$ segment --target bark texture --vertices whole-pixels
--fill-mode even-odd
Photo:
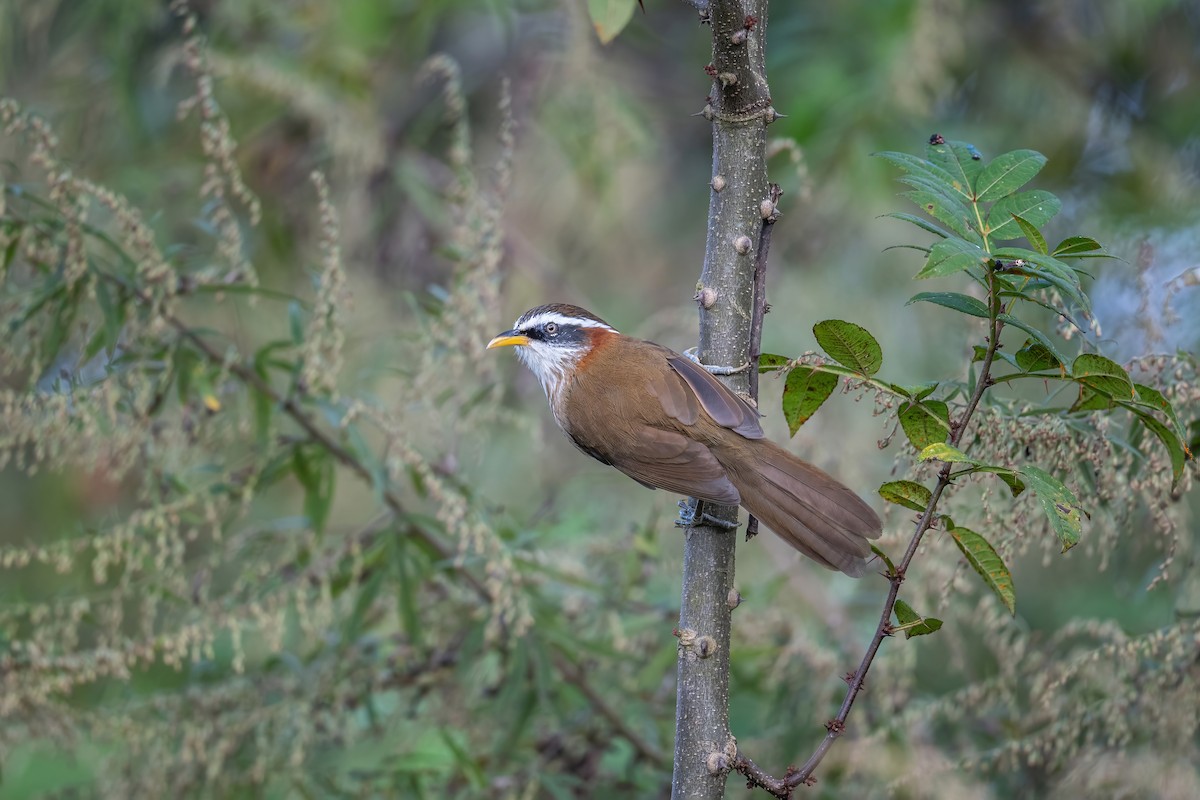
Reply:
[[[774,117],[764,69],[767,0],[713,1],[707,7],[713,43],[711,74],[714,83],[705,112],[713,128],[713,165],[705,260],[697,295],[700,299],[699,357],[705,365],[740,367],[747,363],[753,303],[754,268],[763,221],[759,206],[768,195],[765,155],[766,126]],[[678,687],[672,798],[721,798],[724,793],[726,777],[738,750],[728,728],[729,648],[737,532],[698,521],[686,534],[679,634]],[[751,366],[722,378],[735,391],[746,393]],[[702,510],[715,519],[737,522],[738,508],[704,505]]]

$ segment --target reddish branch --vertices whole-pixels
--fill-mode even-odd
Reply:
[[[937,517],[936,508],[942,493],[951,482],[951,464],[945,463],[939,472],[938,479],[902,559],[885,576],[889,581],[889,588],[877,627],[856,671],[849,675],[849,687],[836,717],[826,723],[827,734],[800,769],[789,768],[783,778],[772,776],[739,750],[732,767],[747,778],[747,787],[759,787],[778,798],[790,798],[792,791],[802,785],[814,785],[813,774],[833,744],[845,731],[846,721],[884,638],[892,633],[891,616],[900,586],[925,534],[933,525]],[[1003,325],[993,312],[989,321],[988,344],[976,387],[962,414],[951,426],[949,444],[958,447],[984,393],[993,383],[990,372],[998,346]],[[989,308],[994,308],[995,286],[989,271]]]
[[[762,353],[761,346],[764,318],[769,308],[766,299],[766,276],[769,251],[774,224],[779,216],[776,206],[782,194],[782,190],[778,184],[769,184],[768,195],[761,206],[763,221],[756,257],[753,284],[753,303],[748,353],[749,375],[748,393],[757,407],[759,396],[759,374],[758,365]],[[759,523],[757,518],[750,514],[747,525],[746,540],[754,538],[758,532]],[[747,29],[753,26],[748,23]],[[748,21],[755,18],[747,17]]]

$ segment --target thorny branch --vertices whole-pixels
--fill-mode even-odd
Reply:
[[[774,225],[780,215],[777,206],[783,191],[778,184],[770,183],[767,197],[759,204],[763,223],[756,255],[753,284],[753,303],[747,363],[749,364],[748,393],[757,408],[759,397],[759,373],[758,366],[762,352],[761,347],[764,317],[769,309],[766,299],[766,276],[771,237]],[[759,521],[754,515],[749,515],[745,537],[748,542],[758,534]]]
[[[915,531],[901,560],[896,564],[894,572],[886,574],[890,584],[877,627],[856,671],[848,676],[849,687],[837,715],[826,723],[827,734],[800,769],[789,768],[783,778],[773,777],[739,750],[732,767],[745,776],[749,787],[759,787],[776,797],[785,800],[790,797],[793,790],[801,785],[811,786],[816,782],[813,774],[837,738],[844,733],[851,708],[864,685],[866,675],[884,639],[892,633],[891,617],[901,584],[925,534],[935,523],[937,505],[943,492],[951,482],[951,464],[945,463],[939,472],[937,483],[923,512],[916,524]],[[973,393],[960,417],[952,423],[949,444],[958,447],[984,393],[993,383],[991,372],[1003,324],[997,317],[996,289],[990,269],[987,274],[990,313],[986,352],[981,365],[979,377]]]

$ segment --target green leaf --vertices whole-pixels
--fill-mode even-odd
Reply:
[[[988,254],[981,248],[969,242],[959,239],[948,239],[933,245],[925,266],[915,277],[919,279],[944,276],[968,269],[973,266],[981,266],[989,260]]]
[[[945,441],[950,430],[948,407],[945,402],[932,400],[919,403],[902,403],[899,410],[899,421],[906,435],[917,450],[922,451],[929,445]]]
[[[1152,407],[1166,415],[1171,422],[1178,436],[1183,441],[1186,437],[1186,432],[1171,403],[1157,389],[1141,384],[1135,383],[1134,388],[1137,395],[1137,403]]]
[[[986,166],[975,182],[977,200],[981,202],[990,202],[1002,199],[1027,183],[1040,172],[1047,160],[1045,156],[1033,150],[1016,150],[997,157]]]
[[[881,216],[889,217],[908,222],[930,233],[932,233],[942,238],[950,238],[950,233],[926,219],[915,215],[901,212],[892,212]]]
[[[15,233],[5,250],[2,259],[0,259],[0,276],[6,275],[9,268],[14,259],[18,247],[21,241],[21,236]]]
[[[900,628],[904,630],[906,640],[914,636],[927,635],[935,632],[941,628],[943,623],[940,619],[923,617],[916,612],[904,601],[898,598],[895,602],[894,609]]]
[[[871,544],[871,549],[873,553],[883,560],[887,567],[889,575],[896,575],[896,568],[894,564],[887,554],[875,545]]]
[[[1151,430],[1167,449],[1171,461],[1173,477],[1173,485],[1178,485],[1186,465],[1186,461],[1192,457],[1190,451],[1179,436],[1154,416],[1131,403],[1121,402],[1120,405],[1131,411],[1137,416],[1141,423]]]
[[[922,449],[918,456],[919,461],[936,460],[949,463],[966,463],[978,466],[986,466],[979,461],[968,456],[956,447],[943,442],[935,442]]]
[[[864,328],[855,324],[839,320],[824,320],[814,325],[813,330],[816,340],[829,356],[839,363],[863,375],[869,376],[877,373],[882,364],[882,351],[876,339]]]
[[[1088,237],[1078,236],[1066,238],[1056,246],[1052,252],[1052,256],[1074,256],[1095,251],[1101,250],[1102,246],[1095,240]]]
[[[1084,309],[1090,309],[1090,302],[1082,291],[1077,273],[1066,264],[1052,257],[1022,248],[1008,247],[996,249],[992,255],[998,259],[1011,259],[1013,263],[1005,266],[1007,270],[1015,273],[1041,278],[1057,288],[1064,298],[1072,300]]]
[[[1006,313],[1001,313],[997,317],[1002,323],[1018,328],[1033,337],[1037,342],[1045,347],[1063,364],[1067,363],[1068,359],[1058,351],[1051,340],[1043,333],[1029,324],[1018,318]]]
[[[968,200],[974,200],[976,195],[975,188],[977,179],[983,168],[982,161],[968,144],[963,142],[947,140],[941,145],[930,144],[927,150],[929,161],[942,168],[951,175],[953,180],[952,187]]]
[[[371,571],[369,577],[358,586],[354,596],[354,605],[345,622],[344,635],[344,640],[348,642],[355,642],[364,632],[364,622],[368,614],[378,597],[388,576],[387,570],[377,569]]]
[[[925,178],[930,183],[943,186],[958,191],[953,176],[941,166],[908,153],[888,151],[871,154],[887,161],[907,173]],[[965,199],[970,199],[969,194],[963,193]]]
[[[835,374],[819,371],[809,366],[797,366],[788,373],[782,397],[782,410],[792,436],[813,415],[836,388],[838,379]]]
[[[904,395],[914,400],[919,401],[924,399],[930,395],[940,384],[936,381],[930,381],[918,385],[908,386],[898,386]]]
[[[773,354],[761,354],[759,360],[759,373],[775,371],[789,363],[792,360],[785,356]]]
[[[293,300],[288,304],[288,315],[290,332],[293,343],[297,344],[302,344],[304,340],[304,329],[303,312],[301,304],[297,301]]]
[[[1020,228],[1022,233],[1031,244],[1035,251],[1045,255],[1048,251],[1048,246],[1043,236],[1038,228],[1031,222],[1017,214],[1013,212],[1012,219]]]
[[[395,552],[390,561],[396,572],[397,609],[406,633],[418,647],[423,641],[424,627],[421,623],[415,592],[420,584],[420,576],[413,576],[409,570],[416,569],[416,565],[411,563],[407,547],[412,537],[405,535],[385,537],[395,546]],[[419,556],[411,558],[415,562]]]
[[[1026,485],[1013,470],[1004,468],[980,467],[980,471],[989,472],[995,474],[1008,486],[1012,497],[1017,497],[1025,491]]]
[[[123,302],[115,302],[105,279],[98,279],[94,283],[97,300],[104,320],[105,348],[111,353],[115,351],[124,322],[125,311]]]
[[[293,471],[305,491],[304,506],[304,513],[315,531],[319,533],[323,531],[331,509],[336,471],[332,457],[325,451],[320,449],[297,447],[293,454]]]
[[[1096,354],[1085,353],[1077,356],[1071,367],[1071,375],[1082,385],[1099,393],[1115,399],[1127,400],[1136,396],[1132,381],[1123,367],[1109,359]]]
[[[1015,591],[1011,573],[993,546],[983,537],[968,528],[954,527],[948,531],[967,561],[1004,605],[1015,617]]]
[[[1026,466],[1020,472],[1040,501],[1053,529],[1061,544],[1064,553],[1079,542],[1082,530],[1082,519],[1085,513],[1074,494],[1055,477],[1034,466]]]
[[[986,227],[989,237],[997,241],[1013,239],[1025,235],[1040,253],[1045,254],[1047,250],[1045,241],[1036,226],[1044,225],[1061,210],[1062,203],[1056,196],[1046,190],[1033,190],[1003,198],[993,205],[988,215]],[[1021,225],[1014,217],[1021,218],[1027,225]]]
[[[979,235],[972,226],[973,216],[964,205],[948,195],[926,189],[914,189],[916,190],[901,193],[901,196],[907,198],[917,205],[927,214],[943,223],[960,236],[966,239],[977,239]]]
[[[1062,365],[1053,352],[1040,343],[1031,339],[1014,355],[1020,369],[1026,372],[1035,372],[1053,369],[1061,369]]]
[[[1112,408],[1115,402],[1111,396],[1091,390],[1085,386],[1081,386],[1079,396],[1069,409],[1071,413],[1104,410]]]
[[[1025,285],[1024,290],[1020,291],[1014,290],[1003,290],[998,293],[1001,298],[1017,298],[1023,301],[1035,304],[1049,311],[1053,314],[1068,321],[1071,325],[1081,332],[1085,332],[1073,316],[1062,306],[1054,306],[1028,293],[1035,288],[1049,286],[1046,282],[1036,279],[1030,279]]]
[[[616,38],[630,20],[633,13],[635,0],[588,0],[588,12],[597,35],[601,43],[606,45]]]
[[[459,731],[440,727],[439,732],[444,742],[453,754],[462,774],[467,778],[470,785],[473,789],[482,789],[487,783],[487,779],[477,760],[470,753],[467,746],[460,739],[464,734]]]
[[[955,310],[975,317],[988,318],[988,310],[986,305],[978,299],[964,294],[949,292],[922,292],[915,295],[907,301],[905,305],[911,305],[917,302],[928,302]]]
[[[254,410],[256,432],[259,443],[264,445],[268,440],[271,432],[270,423],[275,401],[266,393],[251,387],[251,393]],[[293,346],[290,340],[274,340],[263,345],[255,354],[253,362],[253,369],[266,385],[270,387],[269,367],[273,362],[272,358],[273,352]]]
[[[917,512],[924,512],[932,496],[931,491],[926,487],[916,482],[905,480],[887,482],[880,486],[878,490],[879,495],[886,501],[899,505]]]

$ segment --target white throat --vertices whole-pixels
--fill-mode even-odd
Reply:
[[[562,392],[566,385],[566,375],[573,370],[586,351],[585,346],[573,347],[536,341],[515,349],[520,360],[539,379],[557,421]]]
[[[518,319],[513,328],[529,337],[528,343],[515,348],[520,361],[535,374],[542,386],[558,424],[563,427],[563,420],[560,415],[564,392],[567,387],[567,375],[571,373],[589,349],[590,345],[584,329],[599,329],[616,333],[614,328],[596,319],[561,313],[558,309],[538,308]]]

